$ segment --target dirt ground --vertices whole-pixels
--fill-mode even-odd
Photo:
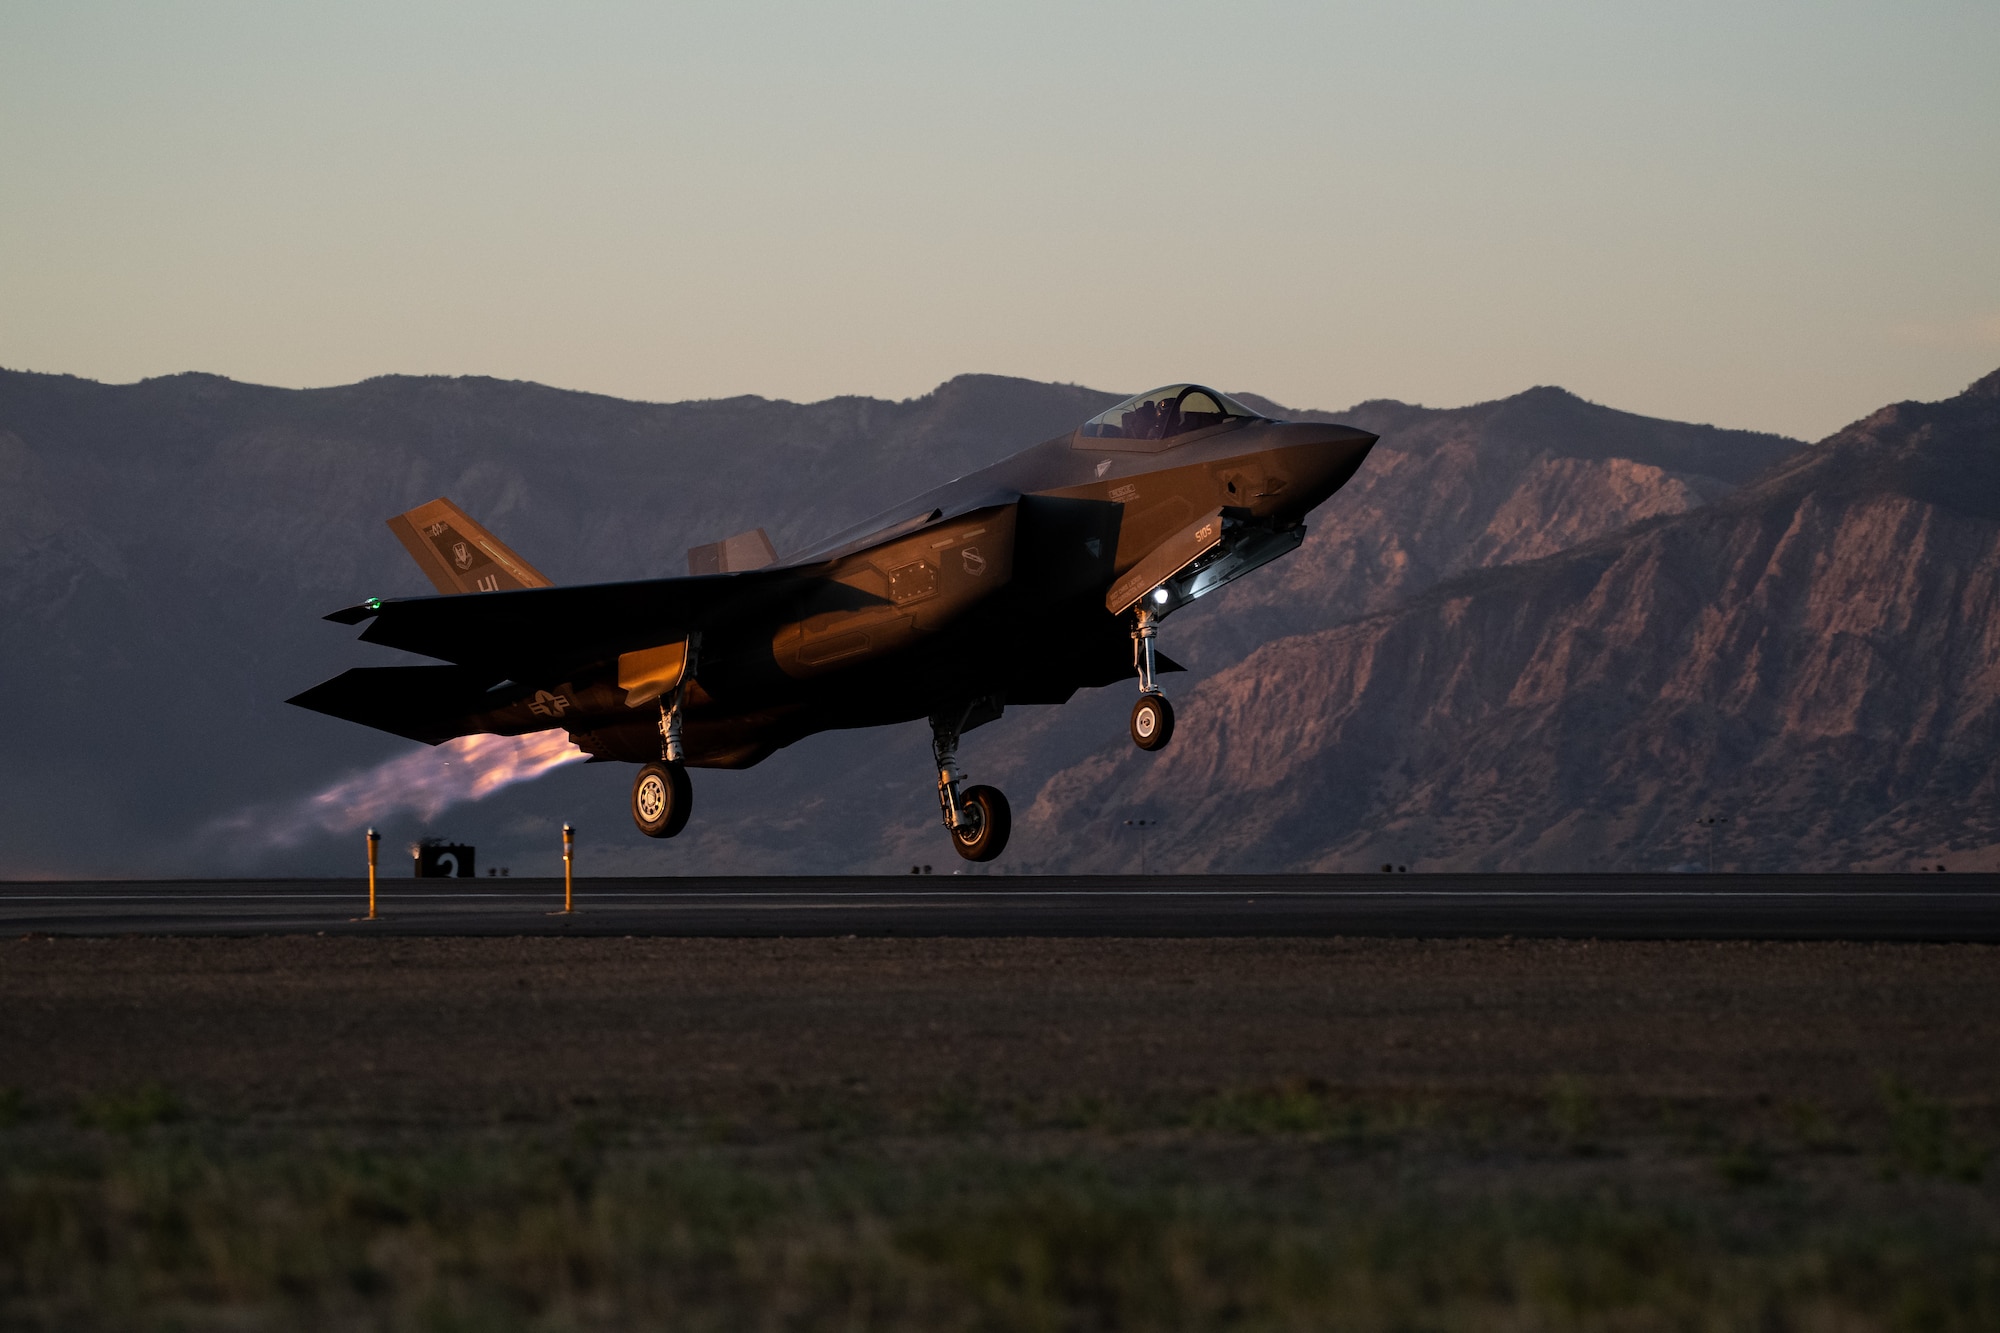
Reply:
[[[1829,1107],[1873,1101],[1883,1075],[1957,1102],[1987,1102],[2000,1093],[2000,948],[1977,946],[1260,940],[514,940],[28,939],[0,943],[0,1080],[40,1095],[69,1096],[156,1081],[210,1110],[460,1114],[539,1110],[590,1098],[723,1107],[782,1088],[851,1088],[895,1099],[950,1086],[993,1098],[1178,1093],[1308,1077],[1353,1090],[1540,1095],[1554,1078],[1579,1079],[1604,1098],[1808,1099]]]
[[[1265,940],[27,939],[0,942],[0,1327],[63,1329],[1537,1329],[1982,1330],[2000,1326],[2000,1066],[2000,948],[1986,946]]]

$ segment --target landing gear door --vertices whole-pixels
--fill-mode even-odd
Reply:
[[[618,659],[617,683],[625,692],[626,707],[637,708],[653,702],[677,687],[683,680],[689,658],[689,643],[684,639],[651,648],[621,654]]]
[[[1224,531],[1223,512],[1218,508],[1172,535],[1148,552],[1112,586],[1106,597],[1106,607],[1115,615],[1121,615],[1149,593],[1222,544]]]

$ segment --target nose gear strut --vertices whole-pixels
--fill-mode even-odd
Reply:
[[[1137,606],[1132,636],[1134,643],[1134,665],[1139,677],[1141,694],[1156,694],[1160,692],[1155,682],[1155,644],[1158,618],[1145,599]]]
[[[1174,732],[1174,713],[1171,705],[1155,682],[1155,642],[1159,617],[1151,606],[1150,596],[1137,603],[1132,632],[1135,670],[1138,675],[1141,693],[1131,715],[1130,734],[1135,745],[1144,750],[1157,751],[1165,747]]]

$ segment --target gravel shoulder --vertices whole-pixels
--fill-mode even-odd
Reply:
[[[2000,1089],[1990,1054],[2000,1042],[2000,948],[1969,945],[1718,944],[1261,940],[1034,940],[313,939],[17,940],[0,944],[0,1065],[15,1086],[64,1097],[155,1080],[214,1110],[485,1113],[603,1097],[726,1106],[774,1087],[865,1086],[893,1098],[951,1085],[995,1096],[1171,1094],[1305,1077],[1356,1090],[1538,1095],[1556,1078],[1580,1079],[1609,1098],[1808,1098],[1832,1107],[1874,1100],[1881,1075],[1956,1101],[1987,1101]]]

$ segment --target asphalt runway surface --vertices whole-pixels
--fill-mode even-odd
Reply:
[[[943,876],[577,879],[574,913],[563,916],[561,879],[379,879],[376,920],[368,921],[365,879],[0,882],[0,934],[194,936],[365,934],[444,936],[582,935],[752,937],[901,936],[964,937],[1167,937],[1328,936],[1923,941],[2000,942],[2000,874],[1600,875]]]

